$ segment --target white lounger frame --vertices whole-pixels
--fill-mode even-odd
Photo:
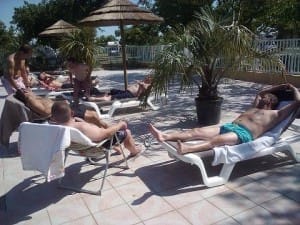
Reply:
[[[182,155],[178,154],[176,148],[167,142],[162,142],[161,144],[168,152],[170,157],[194,165],[198,166],[202,175],[203,182],[205,186],[210,187],[218,186],[227,183],[230,177],[232,171],[236,163],[228,164],[223,164],[222,168],[220,172],[217,176],[208,177],[203,161],[199,153],[190,153]],[[266,148],[262,151],[250,158],[251,159],[268,155],[273,154],[279,152],[288,151],[296,162],[300,162],[300,158],[299,153],[297,154],[294,150],[292,145],[300,140],[300,133],[287,137],[282,138],[275,143],[275,144],[268,148]],[[295,129],[300,132],[300,126],[292,123],[291,128]]]
[[[133,107],[137,107],[141,105],[142,103],[140,100],[136,99],[130,99],[122,100],[124,99],[120,100],[117,100],[113,101],[111,106],[110,107],[110,108],[106,114],[101,114],[98,104],[95,102],[84,101],[80,101],[80,103],[84,104],[91,107],[95,109],[98,114],[99,114],[101,118],[112,118],[114,115],[117,109],[121,109]],[[160,106],[156,105],[154,105],[153,100],[154,102],[155,98],[154,96],[149,96],[146,102],[147,104],[151,109],[156,111],[156,110],[160,109]],[[62,96],[63,96],[66,98],[63,93],[62,92]]]

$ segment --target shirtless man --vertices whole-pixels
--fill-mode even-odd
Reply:
[[[24,90],[23,91],[19,90],[16,93],[16,98],[23,102],[25,105],[40,116],[44,118],[48,118],[51,114],[51,109],[54,103],[54,101],[48,98],[35,95],[33,92]],[[108,126],[98,115],[94,110],[88,108],[84,105],[79,105],[73,109],[74,115],[81,118],[90,123],[92,123],[100,127],[107,128]]]
[[[50,90],[56,90],[60,89],[71,88],[73,87],[71,83],[70,83],[68,78],[65,82],[62,82],[53,76],[48,74],[44,72],[43,72],[39,74],[38,79],[41,85],[46,88]]]
[[[169,133],[164,133],[160,131],[151,124],[150,125],[150,131],[155,138],[159,141],[177,141],[179,154],[208,150],[218,146],[229,145],[234,145],[251,141],[261,136],[262,134],[271,129],[287,117],[296,109],[300,106],[300,94],[297,88],[290,84],[284,84],[265,89],[258,93],[252,107],[248,110],[236,118],[232,123],[228,123],[220,127],[214,126],[209,126],[200,128],[196,128],[188,131]],[[278,110],[275,109],[278,103],[277,97],[271,93],[272,91],[288,89],[287,88],[291,89],[294,94],[294,101]],[[192,145],[183,144],[184,141],[190,141],[192,140],[204,140],[200,144]]]
[[[74,82],[74,88],[73,99],[76,105],[77,104],[79,103],[79,95],[81,91],[84,91],[85,96],[88,97],[90,96],[91,86],[91,74],[92,70],[91,67],[86,64],[78,62],[77,60],[73,58],[69,58],[67,61],[67,68],[70,72],[70,76],[71,84],[73,84],[73,80]],[[74,75],[74,80],[72,78],[73,78]]]
[[[29,59],[32,55],[32,49],[30,45],[24,44],[18,50],[18,51],[12,54],[7,57],[7,66],[6,70],[4,74],[4,80],[3,78],[4,85],[9,95],[13,93],[18,89],[23,89],[30,88],[30,83],[28,79],[28,76],[26,68],[26,60]]]
[[[116,124],[103,128],[97,126],[91,123],[89,123],[79,118],[73,117],[70,106],[65,102],[61,101],[59,102],[55,102],[52,107],[51,113],[52,115],[51,120],[58,124],[73,127],[79,130],[88,137],[94,142],[99,142],[107,138],[109,138],[116,133],[118,138],[130,152],[130,157],[136,156],[140,151],[136,146],[133,138],[130,131],[127,127],[127,123],[123,121],[120,121]],[[110,142],[109,139],[103,146],[109,149],[110,145]],[[115,139],[113,141],[113,145],[117,143]]]
[[[127,90],[112,89],[111,88],[110,93],[100,97],[89,97],[88,100],[91,101],[109,101],[117,99],[132,98],[136,97],[140,97],[147,89],[151,84],[152,80],[150,76],[146,76],[144,80],[140,81],[138,81],[135,83],[128,86]]]

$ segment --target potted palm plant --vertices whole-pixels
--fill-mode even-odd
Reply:
[[[82,28],[82,29],[74,31],[65,36],[60,40],[59,47],[59,51],[63,58],[67,58],[71,57],[75,58],[78,62],[82,62],[88,64],[92,69],[95,62],[96,47],[95,42],[95,30],[90,28]]]
[[[225,76],[229,76],[239,69],[242,63],[254,59],[259,59],[262,64],[266,62],[270,63],[279,63],[278,57],[267,52],[260,51],[256,46],[256,38],[255,34],[245,27],[239,24],[238,21],[225,19],[218,16],[211,8],[203,8],[200,12],[195,14],[195,20],[186,27],[184,31],[176,36],[176,40],[163,49],[157,56],[154,65],[154,75],[152,89],[155,93],[160,94],[167,91],[168,83],[172,80],[179,77],[181,87],[185,87],[195,82],[198,87],[198,96],[195,98],[198,118],[198,122],[203,125],[209,125],[218,123],[220,119],[220,115],[222,99],[218,92],[218,86],[221,80]],[[200,79],[195,79],[195,76],[200,76]],[[196,81],[201,79],[201,83]]]

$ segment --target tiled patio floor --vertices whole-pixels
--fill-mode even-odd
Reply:
[[[238,163],[235,168],[228,184],[212,188],[208,188],[204,186],[197,167],[170,159],[167,153],[156,142],[140,156],[129,160],[130,169],[110,168],[102,196],[97,196],[80,193],[75,193],[57,188],[57,180],[46,184],[43,177],[38,172],[28,171],[23,171],[20,158],[17,154],[16,140],[18,136],[17,131],[11,138],[9,149],[0,148],[0,224],[6,225],[11,224],[58,225],[63,224],[94,225],[119,225],[142,224],[149,225],[222,224],[226,225],[243,224],[300,224],[300,165],[284,154],[277,156],[270,156]],[[150,121],[163,130],[179,128],[190,128],[196,125],[196,116],[193,101],[196,93],[189,90],[180,94],[175,83],[169,95],[168,105],[163,105],[160,111],[141,111],[128,114],[118,114],[115,119],[126,119],[138,143],[143,143],[144,138],[148,135],[146,124]],[[220,90],[224,99],[222,115],[222,122],[229,121],[250,104],[255,93],[262,86],[254,83],[227,80]],[[100,170],[86,164],[84,160],[78,157],[70,157],[67,163],[67,173],[71,179],[67,181],[93,189],[99,187],[99,180],[95,179],[91,182],[86,182],[90,178],[98,178]],[[122,71],[94,71],[102,80],[103,86],[114,87],[122,87]],[[139,78],[146,74],[146,70],[129,70],[129,82]],[[209,167],[210,174],[218,171],[219,167]],[[5,97],[0,97],[0,110],[2,110]],[[119,161],[120,157],[115,155],[110,158],[114,161]],[[5,96],[5,90],[0,86],[0,95]],[[295,148],[300,154],[300,144],[296,144]]]

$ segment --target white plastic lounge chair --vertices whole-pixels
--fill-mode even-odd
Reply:
[[[228,151],[232,147],[228,146],[215,148],[212,150],[181,155],[177,153],[177,142],[162,142],[161,145],[167,150],[170,157],[190,164],[195,165],[199,168],[202,175],[204,185],[208,187],[212,187],[225,184],[228,180],[234,167],[237,162],[273,154],[279,152],[288,151],[296,162],[300,162],[300,156],[296,154],[293,148],[293,143],[300,142],[300,126],[294,123],[291,127],[299,133],[299,134],[295,134],[288,137],[280,138],[279,140],[275,141],[273,134],[273,132],[279,132],[279,135],[283,133],[295,118],[299,110],[296,112],[287,119],[265,134],[261,137],[251,142],[239,145],[233,146],[234,150],[232,152]],[[212,166],[222,163],[224,163],[220,172],[217,176],[208,177],[204,163],[204,162],[208,157],[213,158]],[[269,140],[275,142],[274,144],[269,145]],[[194,145],[197,142],[186,142]],[[219,160],[215,158],[219,156]]]
[[[112,118],[118,109],[122,109],[142,106],[143,102],[137,98],[128,98],[124,99],[116,100],[112,101],[94,102],[80,100],[80,104],[81,103],[94,108],[100,116],[102,118]],[[155,98],[155,96],[149,96],[147,99],[146,103],[151,109],[155,111],[160,109],[160,106],[154,104]],[[108,112],[104,114],[100,113],[99,107],[110,105]],[[67,91],[62,93],[57,93],[57,95],[60,95],[65,99],[71,100],[71,98]],[[161,96],[160,100],[165,102],[167,98],[167,97],[168,96],[164,97]],[[52,92],[52,96],[56,95]]]
[[[113,101],[111,106],[107,114],[107,117],[113,117],[113,116],[116,111],[116,110],[121,109],[141,106],[141,105],[143,102],[137,98],[127,98],[129,99],[125,99],[117,100]],[[159,109],[161,107],[157,105],[154,105],[153,100],[154,102],[155,98],[154,96],[149,96],[147,99],[146,103],[151,109],[155,111]]]
[[[104,184],[110,162],[109,161],[112,148],[112,141],[115,136],[118,145],[120,142],[115,134],[109,139],[105,139],[99,143],[93,143],[90,139],[77,129],[64,126],[48,124],[40,124],[27,122],[23,122],[19,128],[19,148],[21,155],[23,170],[36,170],[41,172],[47,179],[49,181],[59,178],[59,187],[72,190],[78,192],[82,192],[96,195],[100,195]],[[99,189],[95,191],[70,186],[63,184],[64,169],[66,165],[66,161],[69,154],[87,158],[91,164],[100,166],[104,165],[104,170]],[[99,158],[105,156],[105,162],[101,163],[95,163],[92,158]],[[123,151],[123,146],[120,144],[122,153],[125,163],[125,168],[128,168],[127,160]],[[103,144],[110,139],[110,145],[109,148],[105,148]]]

